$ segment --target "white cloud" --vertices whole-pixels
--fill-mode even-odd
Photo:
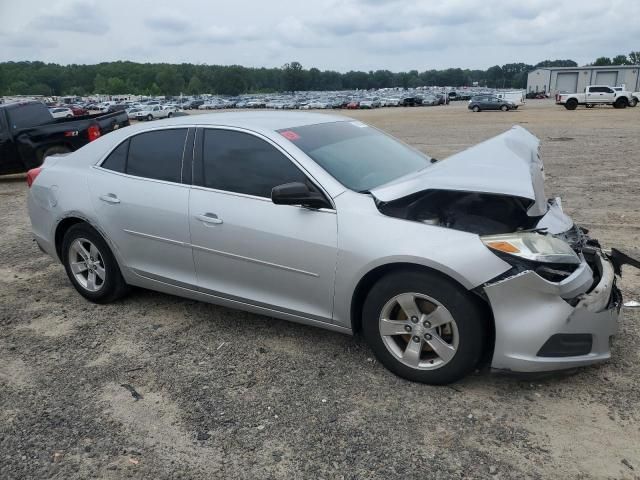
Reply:
[[[508,0],[413,0],[331,0],[308,2],[293,0],[214,2],[203,0],[182,0],[178,2],[143,0],[75,0],[0,2],[0,14],[5,29],[0,36],[0,60],[40,60],[64,63],[127,60],[151,62],[184,62],[257,66],[277,66],[296,59],[306,67],[316,66],[322,69],[382,69],[399,70],[455,67],[486,68],[491,65],[522,61],[532,63],[549,58],[572,58],[579,63],[587,63],[602,55],[611,56],[640,48],[640,23],[630,19],[640,18],[640,2],[613,0],[604,5],[574,0],[530,0],[523,2]]]

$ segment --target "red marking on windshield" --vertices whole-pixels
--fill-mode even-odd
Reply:
[[[294,141],[300,139],[300,135],[299,135],[295,132],[291,130],[288,130],[280,132],[282,136],[286,138],[291,141]]]

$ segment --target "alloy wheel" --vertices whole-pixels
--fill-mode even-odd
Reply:
[[[412,368],[422,370],[432,370],[440,368],[452,360],[458,350],[459,336],[457,325],[449,310],[436,300],[424,294],[412,293],[403,293],[392,298],[384,305],[379,318],[379,332],[387,350],[402,363]]]
[[[101,253],[95,245],[90,241],[84,238],[77,238],[71,244],[69,248],[68,262],[72,273],[76,281],[81,287],[90,292],[97,292],[104,286],[106,278],[105,264]]]

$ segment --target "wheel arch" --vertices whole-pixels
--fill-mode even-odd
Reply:
[[[92,225],[84,219],[73,216],[63,218],[57,225],[54,234],[54,244],[56,253],[59,259],[62,261],[62,243],[65,235],[68,230],[74,225],[81,223],[85,223],[88,225]]]
[[[395,262],[377,266],[366,273],[360,280],[353,291],[350,308],[350,315],[351,327],[353,334],[360,332],[362,327],[362,314],[364,302],[368,293],[376,282],[385,275],[401,271],[421,272],[435,275],[454,283],[464,290],[470,293],[471,297],[482,313],[487,325],[487,334],[484,351],[480,361],[480,365],[486,365],[491,361],[495,345],[495,323],[491,305],[480,287],[470,289],[454,278],[442,271],[429,266],[407,262]]]
[[[96,231],[98,235],[100,235],[110,249],[120,268],[122,269],[122,259],[116,246],[105,232],[89,219],[78,213],[74,212],[61,219],[55,227],[54,236],[54,244],[56,253],[61,262],[62,260],[61,251],[63,240],[66,233],[71,227],[77,224],[84,223]]]

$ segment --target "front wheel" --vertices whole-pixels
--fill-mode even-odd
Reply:
[[[475,105],[474,107],[473,105],[472,111],[477,113],[477,112],[481,111],[480,110],[479,106]]]
[[[167,116],[169,118],[173,117],[172,116],[172,112],[169,112]]]
[[[150,113],[149,116],[148,114],[146,118],[147,120],[148,121],[154,120],[153,119],[153,117]]]
[[[121,297],[127,292],[128,288],[123,278],[114,256],[106,243],[96,230],[84,223],[79,223],[71,227],[66,233],[63,240],[61,253],[62,261],[68,276],[73,285],[80,294],[88,300],[95,303],[109,303]]]
[[[485,320],[479,307],[468,292],[451,280],[434,273],[404,271],[385,276],[374,285],[364,302],[362,323],[364,337],[379,361],[389,370],[402,377],[413,381],[432,384],[447,384],[458,380],[472,371],[480,359],[485,343],[487,329]]]

